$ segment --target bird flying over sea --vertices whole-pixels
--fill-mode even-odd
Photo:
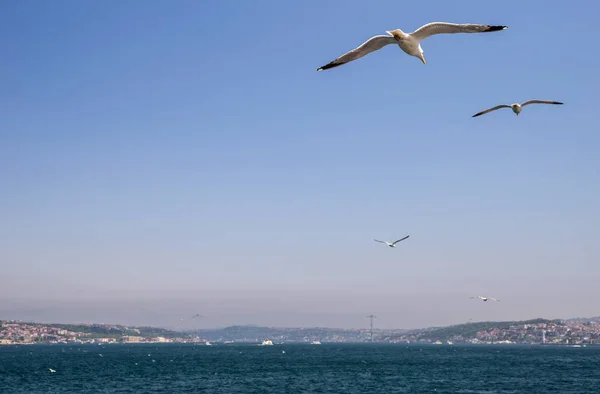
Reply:
[[[193,319],[197,317],[203,317],[203,316],[199,314],[196,314],[192,316],[191,319]]]
[[[511,108],[514,113],[518,116],[522,110],[524,106],[531,104],[549,104],[562,105],[562,102],[545,100],[529,100],[520,104],[516,103],[510,104],[512,105],[503,104],[487,109],[476,114],[471,117],[476,117],[502,108]]]
[[[397,44],[406,54],[419,58],[425,64],[424,52],[420,45],[421,41],[430,36],[440,34],[471,33],[478,33],[500,31],[508,28],[507,26],[499,25],[465,24],[459,24],[443,22],[434,22],[423,25],[412,33],[406,33],[399,29],[386,31],[389,35],[378,35],[371,38],[356,48],[346,53],[327,64],[317,69],[317,71],[325,70],[343,65],[349,62],[360,58],[370,53],[378,50],[390,44]]]
[[[469,298],[474,299],[480,299],[486,302],[489,300],[491,300],[499,302],[501,302],[497,299],[492,297],[474,296]]]
[[[395,245],[399,242],[404,240],[410,237],[408,235],[391,243],[386,241],[383,241],[375,239],[373,240],[380,243],[383,243],[389,246],[390,247],[396,247]]]
[[[49,368],[49,370],[51,373],[55,373],[57,371],[51,368]]]

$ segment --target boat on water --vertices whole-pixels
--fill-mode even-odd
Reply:
[[[208,340],[207,342],[206,340],[205,345],[209,346],[213,346],[212,345]]]
[[[321,342],[317,340],[316,341],[312,341],[311,344],[314,345],[321,345]]]
[[[271,340],[267,339],[265,340],[263,340],[261,344],[261,345],[265,346],[266,345],[273,345],[273,342]]]

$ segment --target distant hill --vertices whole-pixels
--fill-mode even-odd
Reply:
[[[119,325],[97,324],[70,324],[54,323],[50,324],[44,323],[22,323],[32,326],[40,326],[51,327],[69,331],[90,334],[89,337],[116,337],[127,336],[160,337],[170,338],[181,337],[181,333],[161,328],[153,327],[133,327]]]
[[[521,321],[482,322],[468,323],[444,327],[438,327],[420,330],[414,330],[400,336],[405,337],[411,335],[420,340],[449,340],[457,337],[470,338],[474,338],[478,332],[496,329],[501,330],[506,330],[513,326],[529,324],[539,324],[543,323],[550,324],[562,324],[560,320],[550,320],[540,318],[536,319]],[[395,339],[398,337],[393,337],[389,339]]]
[[[268,338],[275,342],[279,341],[294,342],[309,342],[314,340],[325,341],[336,341],[343,338],[345,340],[363,342],[369,337],[366,330],[325,328],[321,327],[307,328],[284,328],[268,327],[249,325],[237,325],[222,328],[212,329],[203,329],[199,331],[199,335],[203,338],[213,341],[247,341],[252,342],[261,341]]]

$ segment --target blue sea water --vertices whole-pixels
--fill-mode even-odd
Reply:
[[[334,344],[312,345],[292,344],[268,346],[246,345],[225,345],[203,346],[171,344],[138,344],[134,345],[36,345],[0,346],[0,394],[29,393],[265,393],[474,393],[600,393],[600,347],[575,348],[546,346],[476,345],[471,346],[376,344]]]

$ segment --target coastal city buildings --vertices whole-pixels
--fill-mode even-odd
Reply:
[[[142,336],[139,329],[133,328],[99,324],[79,325],[72,325],[72,328],[66,329],[49,325],[37,323],[30,323],[15,321],[0,321],[0,344],[30,344],[43,343],[47,344],[68,343],[162,343],[178,341],[191,341],[182,334],[180,338],[166,338],[162,336]],[[128,332],[138,335],[121,335]]]

